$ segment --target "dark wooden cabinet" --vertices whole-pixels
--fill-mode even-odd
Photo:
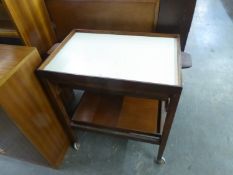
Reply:
[[[159,10],[159,4],[160,0],[126,0],[122,1],[116,0],[112,0],[108,1],[104,0],[93,0],[89,1],[77,0],[46,0],[46,5],[52,20],[55,26],[56,32],[59,40],[61,41],[69,34],[71,30],[76,29],[83,29],[106,30],[131,31],[140,32],[154,32],[155,28],[156,28]]]
[[[35,0],[36,4],[29,0],[25,1],[24,4],[17,0],[18,3],[14,0],[3,0],[5,7],[0,2],[0,37],[5,36],[16,38],[21,38],[25,45],[37,47],[43,55],[56,41],[57,36],[58,41],[62,41],[72,29],[78,29],[118,30],[122,31],[151,32],[169,33],[180,34],[181,44],[181,49],[184,50],[190,27],[196,3],[196,0],[123,0],[112,0],[108,1],[102,0]],[[6,12],[11,15],[13,20],[11,21]],[[54,35],[53,29],[56,33],[56,37]],[[16,6],[14,5],[16,4],[21,4]]]
[[[180,34],[182,51],[184,50],[190,27],[196,3],[196,0],[124,0],[126,1],[112,0],[108,1],[102,0],[90,0],[86,1],[80,0],[45,0],[47,8],[53,23],[54,23],[56,33],[59,40],[62,41],[67,34],[73,29],[86,29],[117,30],[124,31],[147,32],[154,32],[167,33]]]
[[[157,32],[166,33],[175,33],[180,34],[181,44],[181,49],[184,50],[185,48],[186,43],[188,35],[191,25],[194,12],[196,4],[196,0],[161,0],[160,3],[160,10],[159,17],[156,30]]]

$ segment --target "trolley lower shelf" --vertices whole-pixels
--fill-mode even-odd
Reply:
[[[92,131],[99,131],[105,133],[109,133],[112,131],[113,134],[123,136],[128,136],[134,138],[143,138],[151,140],[152,143],[153,138],[160,138],[159,130],[160,126],[160,106],[158,100],[146,99],[132,97],[126,96],[122,96],[106,94],[100,94],[89,92],[85,92],[76,110],[73,115],[72,120],[72,126]]]

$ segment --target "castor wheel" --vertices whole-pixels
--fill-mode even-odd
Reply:
[[[79,150],[80,146],[81,145],[77,142],[75,142],[73,143],[73,147],[77,152]]]
[[[164,157],[162,157],[162,158],[158,160],[157,158],[156,163],[160,165],[167,163],[166,162],[166,161]]]

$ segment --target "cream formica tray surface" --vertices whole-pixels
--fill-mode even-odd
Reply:
[[[94,77],[107,78],[123,80],[145,82],[150,83],[170,85],[175,86],[179,85],[178,70],[177,38],[150,36],[135,36],[129,35],[107,34],[86,33],[80,32],[76,32],[63,47],[44,68],[44,70],[48,71],[78,75]]]

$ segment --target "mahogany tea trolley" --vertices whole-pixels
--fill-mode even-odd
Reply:
[[[158,154],[156,160],[157,163],[166,163],[163,154],[178,104],[182,89],[180,55],[181,53],[179,36],[171,34],[140,33],[87,30],[73,30],[59,46],[39,68],[37,73],[57,113],[59,119],[63,124],[72,141],[77,145],[73,131],[73,127],[90,131],[98,132],[116,135],[140,141],[159,145]],[[60,93],[65,89],[76,89],[83,90],[84,92],[74,112],[69,112]]]

